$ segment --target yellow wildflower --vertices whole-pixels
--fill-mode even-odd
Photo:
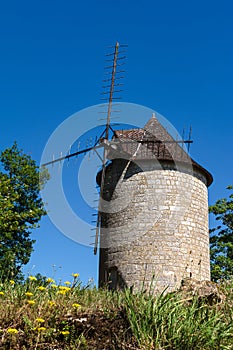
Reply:
[[[55,280],[51,278],[47,278],[46,282],[47,281],[49,283],[55,283]]]
[[[60,290],[56,293],[59,294],[64,295],[68,292],[65,290]]]
[[[38,327],[37,330],[38,332],[42,332],[46,330],[46,328],[44,327]]]
[[[35,300],[27,300],[27,303],[30,305],[34,305],[35,304]]]
[[[66,285],[70,285],[72,283],[68,281],[65,281],[64,284]]]
[[[37,281],[37,278],[34,276],[30,276],[28,277],[30,281]]]
[[[55,284],[51,284],[50,287],[55,289],[59,287]]]
[[[79,277],[79,273],[72,273],[72,275],[74,278],[78,278]]]
[[[72,289],[69,287],[63,286],[59,286],[59,292],[58,290],[57,294],[62,294],[63,295],[70,291]]]
[[[59,286],[59,289],[62,290],[66,291],[70,291],[70,287],[64,286]]]
[[[4,292],[0,291],[0,295],[4,295]]]
[[[14,328],[8,328],[7,331],[7,333],[12,334],[18,334],[18,330]]]
[[[53,301],[48,301],[48,305],[51,307],[55,306],[57,304]]]
[[[41,291],[43,291],[47,288],[43,286],[39,286],[38,289]]]
[[[77,308],[81,307],[81,305],[77,303],[74,303],[73,302],[72,307]]]
[[[60,333],[64,335],[69,335],[71,333],[68,331],[61,331]]]
[[[33,296],[33,293],[29,292],[26,292],[25,295],[29,297]]]
[[[35,322],[36,321],[39,323],[44,323],[46,321],[42,318],[36,318]]]
[[[13,280],[11,280],[9,281],[11,285],[14,285],[15,283],[15,281]]]

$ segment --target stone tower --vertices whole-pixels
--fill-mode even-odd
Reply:
[[[157,291],[164,289],[173,290],[180,285],[181,280],[187,277],[191,277],[200,280],[210,280],[210,270],[208,219],[208,194],[207,189],[213,180],[211,174],[192,159],[188,155],[180,143],[175,141],[171,136],[153,115],[144,128],[116,131],[113,139],[108,146],[108,157],[110,161],[106,169],[103,193],[104,203],[101,208],[100,258],[99,269],[99,286],[108,284],[110,288],[133,287],[137,289],[153,287]],[[101,170],[97,176],[97,184],[101,183]]]

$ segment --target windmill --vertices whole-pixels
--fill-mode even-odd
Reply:
[[[169,176],[173,171],[178,170],[184,179],[187,174],[187,163],[195,168],[195,172],[189,180],[190,187],[192,185],[193,177],[199,177],[206,186],[210,185],[212,181],[212,177],[207,171],[192,160],[184,149],[184,144],[188,144],[188,152],[191,142],[191,129],[187,140],[178,137],[174,139],[160,123],[154,115],[143,128],[139,128],[127,130],[128,126],[120,131],[112,121],[113,117],[113,112],[120,112],[113,109],[118,104],[113,102],[120,99],[119,94],[122,90],[122,82],[124,70],[122,68],[125,57],[125,49],[126,45],[121,45],[117,42],[114,46],[110,48],[114,50],[107,54],[107,72],[103,88],[106,90],[102,92],[102,101],[105,101],[104,107],[108,110],[100,113],[106,113],[104,128],[93,144],[89,144],[75,152],[70,152],[66,155],[57,158],[43,164],[43,166],[47,166],[82,155],[89,153],[93,151],[97,154],[101,161],[101,171],[98,172],[97,179],[99,186],[99,193],[97,217],[95,231],[94,254],[98,252],[98,247],[104,248],[99,241],[103,238],[104,224],[106,216],[104,211],[105,207],[104,198],[106,198],[106,185],[109,180],[110,165],[115,162],[115,158],[119,158],[119,161],[123,167],[122,174],[125,175],[137,158],[151,162],[156,159],[158,164],[161,160],[162,167],[160,166],[159,170],[154,168],[156,175],[160,176],[163,166],[170,171]],[[118,260],[117,264],[125,276],[127,275],[127,262],[122,262]],[[172,192],[173,188],[169,185],[174,181],[168,177],[168,186],[160,190],[159,192],[168,190]],[[100,269],[104,270],[103,265],[103,260],[104,249],[100,249]],[[208,257],[206,257],[204,271],[207,278],[209,273],[208,266]],[[183,272],[184,268],[187,264],[182,262],[180,268],[179,279]],[[181,187],[181,199],[185,201],[187,196]],[[162,227],[161,236],[164,232],[164,240],[167,241],[166,230]],[[118,270],[114,266],[109,269],[110,273],[114,273]],[[107,278],[100,276],[100,280],[107,282]],[[112,258],[111,248],[109,249],[110,262]],[[176,162],[182,165],[180,169],[176,167]],[[177,197],[175,191],[169,198]],[[135,279],[137,279],[137,274],[134,270],[130,275],[135,274]],[[151,242],[148,249],[154,249]],[[176,211],[173,216],[172,220],[175,221]],[[151,133],[152,128],[155,130],[155,134]],[[155,198],[160,193],[154,193]],[[112,280],[116,279],[112,274],[111,276]],[[127,256],[127,251],[124,251],[124,255]],[[124,176],[121,176],[120,181],[122,181]],[[151,193],[155,190],[151,187]],[[206,227],[205,221],[202,227]],[[197,250],[200,248],[197,243]],[[122,163],[122,159],[127,161]],[[122,228],[118,231],[122,233]],[[138,249],[133,249],[135,253]],[[144,261],[139,261],[140,265]],[[131,227],[129,231],[133,232]],[[169,221],[168,217],[165,222]],[[186,261],[187,256],[183,259]],[[163,265],[160,260],[159,264]],[[202,200],[206,202],[206,198]],[[151,263],[151,267],[155,263]]]

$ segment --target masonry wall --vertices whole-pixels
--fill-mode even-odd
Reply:
[[[209,241],[208,224],[208,206],[207,189],[204,176],[196,170],[182,172],[165,163],[162,168],[157,166],[153,168],[150,163],[143,165],[143,172],[138,165],[131,163],[125,172],[126,161],[116,159],[107,170],[104,189],[105,207],[102,219],[100,261],[99,281],[100,285],[108,283],[110,287],[115,288],[125,286],[133,286],[139,290],[142,286],[149,288],[153,277],[153,288],[160,291],[166,287],[172,290],[179,286],[182,279],[190,277],[202,280],[210,279]]]

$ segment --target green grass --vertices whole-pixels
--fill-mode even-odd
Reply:
[[[70,284],[61,283],[58,285],[49,280],[40,282],[31,277],[21,284],[17,284],[10,281],[0,284],[0,349],[22,350],[41,349],[55,350],[94,349],[109,349],[180,350],[223,350],[233,349],[233,285],[228,283],[222,287],[227,299],[222,304],[209,305],[203,300],[196,298],[185,300],[181,293],[162,293],[156,297],[142,292],[134,293],[130,290],[114,292],[103,289],[99,290],[93,287],[81,285],[78,276],[73,276]]]
[[[229,349],[233,349],[233,329],[232,308],[228,304],[211,306],[208,305],[195,298],[191,301],[182,299],[178,293],[168,294],[163,293],[156,298],[154,298],[143,293],[137,295],[133,295],[126,290],[125,296],[127,313],[131,328],[140,346],[146,349],[163,349],[196,350],[201,349],[206,350]]]

